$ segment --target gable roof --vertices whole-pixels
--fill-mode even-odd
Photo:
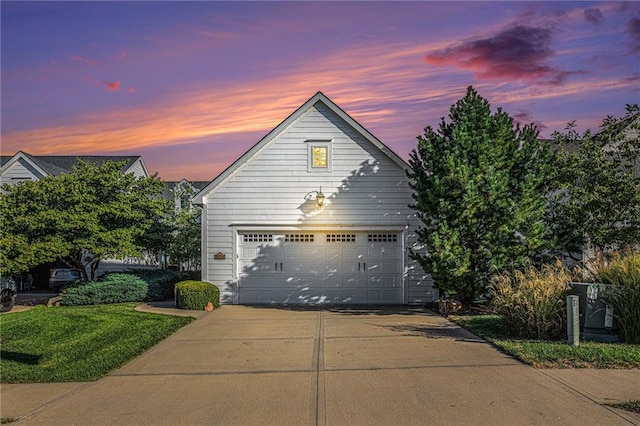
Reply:
[[[302,116],[307,110],[319,102],[323,104],[344,121],[363,137],[383,152],[395,163],[403,169],[407,170],[409,166],[406,162],[365,128],[350,116],[342,109],[325,95],[319,91],[266,135],[226,169],[216,177],[193,198],[193,204],[202,204],[204,196],[213,190],[245,164],[266,145]]]
[[[79,159],[94,165],[100,166],[108,161],[121,162],[125,162],[123,172],[127,171],[137,160],[143,161],[141,156],[37,156],[26,153],[21,150],[13,156],[2,156],[0,159],[0,165],[3,171],[21,158],[27,161],[44,175],[49,175],[58,176],[63,173],[72,173],[74,164],[75,166]],[[146,168],[142,162],[144,168],[146,173]]]
[[[190,181],[184,178],[179,181],[165,181],[165,190],[163,193],[163,198],[169,199],[173,200],[175,196],[174,189],[178,184],[182,184],[186,183],[193,187],[197,191],[199,192],[209,184],[209,181]]]
[[[15,163],[21,160],[25,161],[39,173],[43,176],[45,176],[49,174],[36,162],[32,156],[21,151],[18,151],[15,155],[11,156],[2,156],[1,158],[0,171],[4,172]]]

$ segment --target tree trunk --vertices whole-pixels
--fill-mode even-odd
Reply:
[[[91,281],[95,281],[97,278],[97,272],[100,262],[100,258],[94,257],[91,262],[90,264],[91,276]]]

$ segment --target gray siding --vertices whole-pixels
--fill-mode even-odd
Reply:
[[[149,175],[145,172],[145,168],[144,168],[142,163],[142,159],[138,159],[128,168],[126,172],[128,173],[132,173],[137,177],[146,177]]]
[[[417,221],[408,205],[412,202],[406,171],[322,103],[318,102],[266,145],[207,195],[203,213],[207,226],[203,226],[203,279],[220,286],[223,302],[232,303],[237,274],[235,268],[234,235],[238,226],[269,225],[295,226],[304,229],[316,228],[330,229],[368,227],[375,229],[406,229],[406,247],[414,246]],[[406,303],[424,303],[433,299],[432,282],[408,256],[408,249],[405,255]],[[332,172],[309,172],[307,166],[307,140],[332,141]],[[314,200],[305,200],[305,194],[321,188],[326,197],[323,208],[317,208]],[[214,260],[213,255],[219,252],[225,253],[225,260]]]
[[[28,162],[23,159],[19,159],[12,164],[7,170],[2,173],[0,181],[4,184],[5,183],[12,185],[25,180],[39,180],[44,176],[39,172]]]

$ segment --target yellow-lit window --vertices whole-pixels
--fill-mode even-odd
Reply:
[[[325,146],[313,146],[312,149],[313,167],[325,168],[328,166],[327,157],[327,152],[328,148]]]
[[[311,173],[317,172],[322,173],[328,173],[332,172],[332,147],[331,140],[314,140],[310,139],[306,141],[307,145],[308,155],[307,171]]]

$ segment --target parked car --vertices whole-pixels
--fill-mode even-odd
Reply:
[[[6,312],[10,311],[13,307],[15,303],[17,291],[16,285],[12,278],[5,277],[0,277],[0,312]]]
[[[51,268],[50,271],[49,283],[49,287],[53,289],[62,289],[65,285],[77,280],[81,277],[79,270],[71,268]]]

